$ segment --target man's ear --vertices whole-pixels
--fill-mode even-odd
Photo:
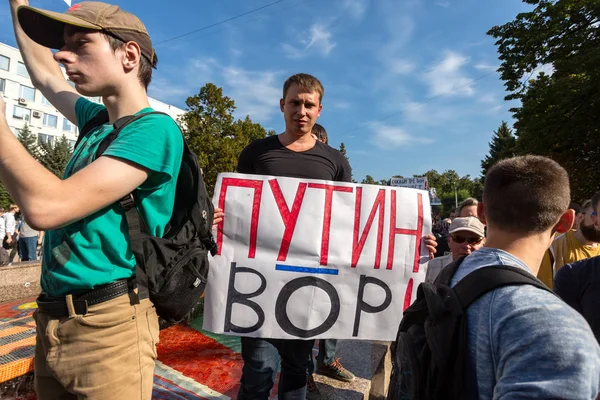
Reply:
[[[573,226],[575,219],[575,210],[569,209],[561,216],[559,220],[554,229],[556,233],[561,234],[565,233],[571,230]]]
[[[484,204],[481,202],[479,202],[477,206],[477,214],[478,218],[483,225],[487,225],[486,218],[484,210]]]
[[[127,70],[133,70],[136,66],[140,64],[142,55],[141,54],[141,50],[139,46],[136,42],[132,41],[125,43],[122,49],[124,57],[124,65]]]
[[[281,112],[284,112],[284,99],[282,99],[284,98],[280,99],[280,108]]]

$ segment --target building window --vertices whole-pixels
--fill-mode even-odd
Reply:
[[[20,62],[18,62],[17,67],[17,74],[21,76],[29,78],[29,75],[26,68],[24,63]]]
[[[46,97],[42,95],[41,103],[44,105],[49,106],[53,106]]]
[[[29,121],[31,116],[31,110],[27,108],[14,105],[13,116],[13,118],[18,119],[20,119],[25,121]]]
[[[55,136],[46,134],[40,133],[38,135],[38,143],[43,144],[53,145],[54,143],[54,137]]]
[[[64,118],[63,121],[63,131],[73,132],[73,134],[76,130],[76,126],[71,123],[70,122],[68,119]]]
[[[8,71],[9,69],[10,64],[10,60],[8,57],[1,55],[0,56],[0,69]]]
[[[46,126],[54,128],[58,127],[57,126],[57,116],[45,113],[44,112],[43,121],[43,125]]]
[[[4,93],[5,91],[5,79],[0,78],[0,93]]]
[[[34,101],[35,99],[35,89],[24,85],[20,85],[19,92],[19,98],[23,98],[29,101]]]

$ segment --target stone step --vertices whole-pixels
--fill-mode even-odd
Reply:
[[[374,394],[381,391],[388,385],[391,365],[387,356],[388,362],[381,363],[386,355],[388,347],[386,342],[377,342],[350,340],[339,340],[336,354],[344,368],[355,374],[356,378],[353,382],[348,383],[339,381],[317,374],[314,377],[323,400],[364,400],[385,399]],[[383,368],[381,376],[372,384],[372,380],[380,364]]]

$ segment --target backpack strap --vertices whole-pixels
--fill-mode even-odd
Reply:
[[[504,265],[497,265],[480,268],[470,273],[453,287],[456,294],[463,307],[466,308],[480,297],[490,291],[503,286],[528,284],[549,292],[553,293],[550,289],[539,280],[528,272],[520,268]]]
[[[138,299],[144,299],[149,297],[148,286],[148,274],[152,275],[153,271],[147,271],[145,261],[142,238],[142,232],[148,233],[149,231],[136,206],[134,191],[119,200],[119,204],[123,208],[128,226],[130,241],[130,246],[136,260],[136,281],[138,288]],[[124,128],[130,124],[148,115],[155,114],[169,115],[162,112],[153,111],[153,112],[144,113],[120,118],[113,125],[114,129],[100,144],[96,153],[96,160],[101,156]]]
[[[81,130],[77,138],[74,148],[75,150],[79,144],[84,137],[94,129],[109,122],[109,117],[107,109],[103,109],[97,113],[94,117],[87,122]]]

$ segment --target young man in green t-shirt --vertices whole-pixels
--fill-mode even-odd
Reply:
[[[109,123],[92,130],[75,150],[61,180],[32,159],[6,125],[4,101],[0,98],[0,176],[32,227],[46,231],[41,280],[42,290],[35,315],[37,330],[35,361],[35,386],[39,399],[150,399],[159,328],[156,312],[149,299],[138,300],[133,283],[136,262],[129,243],[128,226],[118,200],[135,190],[138,210],[153,236],[162,236],[172,214],[176,187],[183,151],[183,138],[175,122],[165,115],[149,115],[126,126],[100,157],[94,158],[100,142],[113,130],[112,124],[122,117],[151,111],[146,91],[157,61],[150,38],[142,22],[135,16],[109,4],[90,2],[75,3],[65,14],[30,8],[25,0],[9,0],[18,45],[33,83],[60,112],[80,129],[101,110],[108,110]],[[102,97],[104,106],[89,101],[81,95]],[[58,63],[63,65],[74,89],[64,78]],[[52,55],[51,48],[60,50]]]

